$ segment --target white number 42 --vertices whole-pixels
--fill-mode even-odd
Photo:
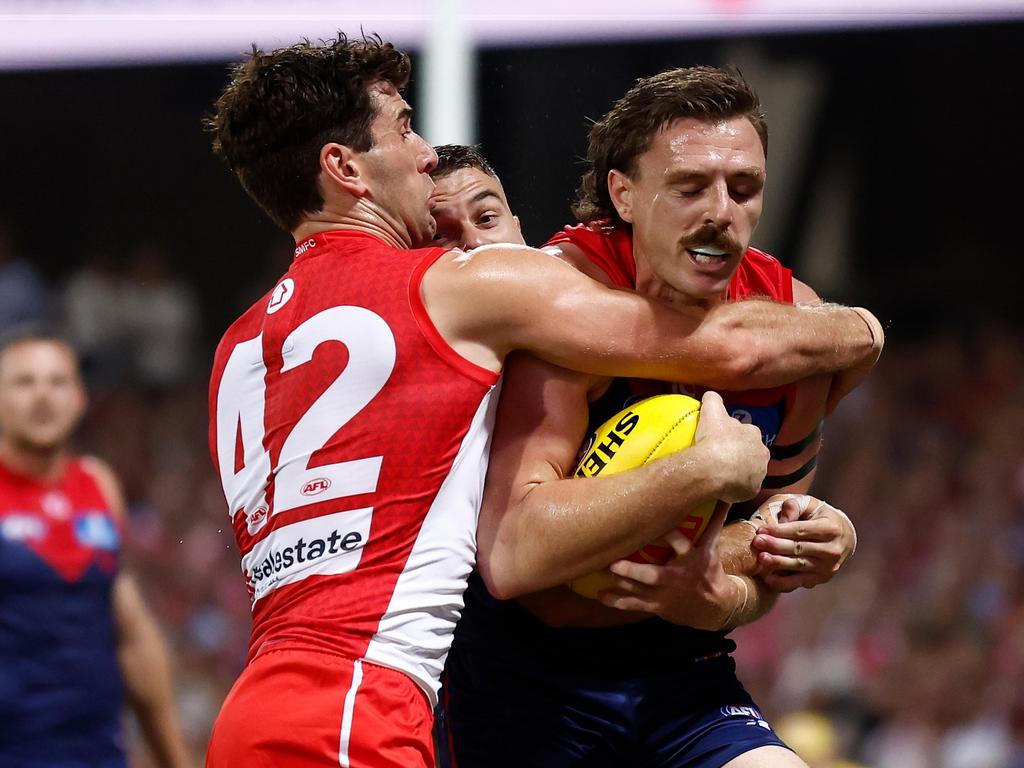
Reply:
[[[263,528],[270,516],[316,502],[375,492],[383,460],[382,455],[308,468],[309,458],[380,393],[395,367],[396,349],[393,333],[382,317],[362,307],[340,306],[324,310],[300,324],[284,339],[282,375],[310,362],[317,347],[328,340],[345,343],[350,357],[347,365],[314,403],[299,417],[284,440],[276,466],[271,467],[271,456],[265,447],[266,373],[262,335],[237,344],[229,356],[218,392],[216,438],[219,472],[231,515],[244,513],[250,535]],[[242,465],[236,472],[236,444],[240,429],[243,458]],[[267,488],[272,477],[274,481],[273,510],[266,501]]]

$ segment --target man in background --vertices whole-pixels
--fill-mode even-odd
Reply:
[[[85,410],[86,399],[75,354],[66,341],[45,332],[26,331],[0,340],[0,764],[7,768],[122,768],[126,765],[121,714],[125,698],[134,711],[157,764],[165,768],[183,768],[190,765],[175,710],[167,649],[133,579],[119,565],[124,506],[117,480],[109,467],[95,458],[73,456],[68,443]]]

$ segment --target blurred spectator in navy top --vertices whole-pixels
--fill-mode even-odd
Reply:
[[[15,326],[46,321],[50,308],[49,292],[46,283],[31,262],[18,253],[10,227],[4,222],[0,220],[0,335]]]

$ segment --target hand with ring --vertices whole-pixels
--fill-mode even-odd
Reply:
[[[761,578],[768,587],[779,592],[789,592],[801,587],[810,588],[829,581],[853,553],[856,546],[856,532],[848,517],[838,509],[810,495],[781,494],[772,497],[762,505],[763,518],[769,522],[759,526],[751,544],[757,555]]]

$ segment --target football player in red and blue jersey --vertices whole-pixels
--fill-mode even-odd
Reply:
[[[125,698],[132,706],[158,765],[182,768],[190,764],[175,713],[169,663],[165,645],[133,579],[119,567],[124,507],[117,480],[108,466],[95,458],[74,456],[69,449],[69,439],[84,411],[86,400],[74,352],[66,342],[45,332],[23,331],[0,340],[0,764],[7,768],[123,768],[126,764],[121,716]]]
[[[610,490],[572,477],[578,447],[585,434],[635,398],[672,390],[699,394],[699,388],[634,380],[580,376],[528,357],[517,357],[507,369],[479,533],[478,572],[471,577],[465,610],[446,669],[443,713],[453,766],[607,766],[796,767],[804,764],[785,748],[736,679],[727,631],[755,619],[772,605],[776,592],[828,581],[854,549],[856,532],[843,513],[805,494],[813,474],[830,381],[823,376],[778,389],[722,393],[732,416],[757,426],[773,457],[758,502],[779,491],[798,496],[768,505],[769,524],[726,526],[720,551],[712,551],[710,535],[693,547],[677,537],[677,558],[663,567],[622,561],[612,565],[618,583],[595,603],[562,587],[534,593],[530,587],[549,576],[530,567],[531,516],[602,505]],[[674,70],[640,82],[591,132],[591,158],[596,168],[584,179],[581,225],[566,228],[548,241],[560,256],[603,283],[655,296],[683,311],[704,310],[721,303],[756,296],[779,302],[817,302],[817,297],[772,256],[747,246],[760,214],[767,132],[755,94],[738,78],[716,69]],[[466,246],[522,237],[492,168],[470,148],[442,147],[434,197],[439,236]]]

